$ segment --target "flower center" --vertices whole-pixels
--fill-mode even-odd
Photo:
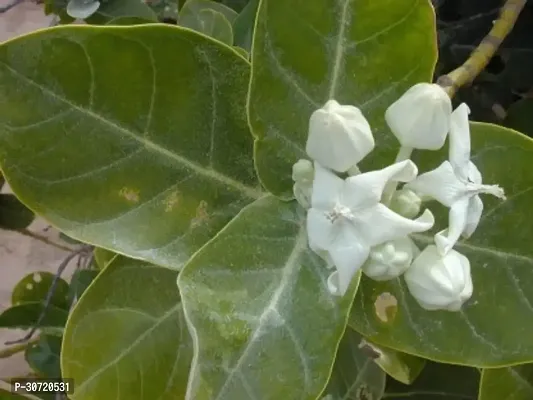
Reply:
[[[347,207],[341,204],[337,204],[333,209],[331,212],[326,213],[326,217],[333,223],[337,221],[339,218],[343,218],[351,221],[354,220],[354,216],[352,212],[349,207]]]

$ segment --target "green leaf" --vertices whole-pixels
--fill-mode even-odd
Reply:
[[[375,344],[363,339],[361,342],[361,347],[372,354],[373,354],[375,363],[381,367],[387,374],[403,384],[411,384],[419,375],[425,366],[426,360],[414,356],[381,346]]]
[[[156,14],[152,10],[143,0],[109,0],[107,1],[102,1],[98,10],[92,15],[85,20],[88,24],[101,25],[105,24],[119,17],[135,17],[154,22],[158,22]]]
[[[49,290],[52,284],[55,275],[51,273],[43,271],[38,271],[27,275],[17,283],[12,292],[11,301],[13,305],[17,305],[30,302],[45,302]],[[59,278],[51,298],[51,304],[64,309],[68,309],[69,305],[68,298],[69,286],[67,282],[60,278]]]
[[[202,9],[195,16],[194,25],[186,26],[188,25],[179,24],[181,25],[197,31],[220,41],[231,46],[233,43],[233,34],[232,27],[229,21],[220,13],[211,9]]]
[[[81,296],[96,277],[100,271],[95,269],[89,269],[87,270],[79,270],[75,271],[70,282],[69,289],[69,304],[73,302],[75,299],[79,299]]]
[[[19,201],[14,195],[1,193],[0,196],[0,228],[8,230],[19,230],[27,228],[34,220],[34,214]]]
[[[28,329],[33,327],[36,323],[43,309],[43,304],[40,302],[29,302],[14,306],[13,306],[3,311],[0,315],[0,328],[13,328]],[[68,313],[66,310],[50,304],[45,315],[38,327],[63,327],[67,321]]]
[[[533,98],[524,98],[512,104],[507,111],[506,119],[503,122],[504,125],[522,132],[530,136],[533,136]]]
[[[140,25],[143,24],[153,23],[154,21],[145,18],[139,17],[117,17],[112,19],[105,23],[105,25],[122,26]]]
[[[238,15],[234,10],[222,4],[209,0],[188,0],[178,14],[178,25],[180,25],[196,29],[201,19],[199,13],[204,10],[211,10],[220,13],[232,24]]]
[[[117,256],[117,254],[111,251],[102,248],[96,247],[93,251],[94,258],[97,265],[99,269],[103,269],[107,264],[113,260],[113,258]]]
[[[131,400],[144,399],[184,399],[188,374],[192,356],[192,346],[183,317],[183,312],[176,283],[176,272],[140,261],[119,257],[105,268],[85,293],[73,310],[66,327],[61,357],[62,375],[75,379],[74,398],[78,400],[119,398]]]
[[[61,378],[60,363],[61,337],[46,335],[42,335],[39,341],[26,349],[25,354],[25,359],[33,370],[40,376],[48,378]]]
[[[410,385],[406,385],[392,379],[388,380],[386,388],[386,392],[382,399],[396,399],[400,400],[408,398],[410,400],[477,400],[479,377],[479,372],[473,368],[428,362],[426,366],[418,378]],[[506,396],[499,398],[499,400],[508,400]]]
[[[472,160],[482,173],[484,182],[498,184],[506,190],[507,200],[503,201],[491,196],[483,196],[484,212],[477,230],[470,239],[458,243],[455,249],[470,259],[474,288],[473,297],[465,304],[460,312],[424,311],[410,295],[403,280],[379,282],[364,278],[358,292],[350,320],[350,325],[372,341],[397,350],[437,361],[480,367],[493,367],[506,366],[533,360],[533,319],[533,249],[531,245],[533,226],[526,216],[530,214],[533,201],[531,160],[533,156],[533,141],[516,132],[490,124],[472,123]],[[433,233],[418,234],[412,236],[421,248],[433,242],[435,232],[447,226],[448,210],[434,202],[426,205],[435,213],[437,222]],[[438,165],[446,157],[447,147],[438,153],[430,152],[417,153],[415,160],[421,171],[426,171]]]
[[[249,64],[232,49],[197,33],[164,24],[129,27],[66,26],[44,30],[12,40],[0,46],[0,164],[13,189],[25,204],[70,236],[79,240],[171,268],[178,268],[200,247],[226,224],[242,207],[261,195],[253,168],[252,145],[245,113],[245,98],[249,77]]]
[[[259,179],[268,190],[278,196],[292,197],[292,166],[298,159],[307,158],[305,148],[308,132],[308,122],[312,112],[323,106],[326,101],[333,98],[342,103],[359,106],[370,123],[376,140],[376,149],[362,164],[380,168],[393,161],[399,142],[385,129],[384,116],[385,109],[408,88],[418,82],[431,80],[436,59],[436,40],[434,12],[429,0],[394,0],[372,1],[328,0],[319,1],[299,0],[289,1],[263,0],[258,11],[252,58],[252,73],[248,109],[250,124],[255,137],[255,160]]]
[[[533,397],[533,364],[527,364],[512,367],[497,369],[484,369],[481,374],[480,391],[478,400],[498,400],[502,399],[511,400],[531,400]]]
[[[342,400],[381,399],[385,389],[386,375],[382,370],[364,350],[360,346],[363,339],[360,335],[351,329],[347,329],[340,344],[330,380],[328,386],[323,394],[327,400]]]
[[[11,391],[7,391],[3,389],[0,388],[0,399],[3,400],[29,400],[29,398],[18,394],[16,394]]]
[[[271,196],[266,196],[248,206],[189,261],[178,278],[178,283],[190,332],[194,332],[195,352],[187,396],[198,400],[213,399],[316,399],[327,383],[338,344],[346,327],[346,320],[359,279],[355,280],[344,297],[333,297],[327,289],[326,280],[330,272],[319,258],[308,248],[304,211],[295,202],[283,203]]]
[[[250,52],[253,38],[253,34],[256,16],[259,5],[259,0],[250,0],[240,14],[238,15],[233,24],[234,44],[242,48],[248,52]]]

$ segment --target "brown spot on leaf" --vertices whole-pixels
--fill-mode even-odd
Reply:
[[[382,322],[387,323],[392,322],[395,318],[397,311],[398,306],[398,302],[396,298],[392,294],[388,292],[384,292],[379,295],[376,299],[374,303],[375,312],[377,316]]]
[[[179,191],[173,191],[164,201],[165,208],[165,212],[170,212],[179,204],[180,200],[180,195]]]
[[[361,400],[373,400],[373,396],[366,385],[361,385],[357,390],[356,395],[356,399]]]
[[[196,227],[196,226],[200,225],[209,219],[209,215],[207,211],[208,205],[207,201],[201,200],[199,204],[196,209],[196,213],[195,217],[192,221],[191,223],[192,227]]]
[[[119,191],[119,195],[123,198],[127,200],[128,202],[135,203],[139,202],[139,190],[134,189],[126,187],[124,187]]]

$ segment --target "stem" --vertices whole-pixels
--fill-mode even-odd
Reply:
[[[52,241],[46,237],[33,232],[27,229],[20,229],[22,230],[17,230],[17,232],[24,235],[52,246],[62,250],[70,252],[74,250],[74,249]]]
[[[441,85],[451,98],[453,97],[457,90],[464,85],[473,81],[485,68],[515,24],[520,13],[528,0],[507,0],[501,9],[500,16],[495,22],[492,28],[488,34],[480,43],[463,65],[438,79],[437,83]]]
[[[382,202],[385,206],[389,205],[396,190],[398,183],[397,181],[389,181],[385,186],[382,196]],[[394,163],[398,163],[405,160],[409,159],[412,153],[413,148],[409,147],[401,146],[398,152]]]
[[[12,356],[13,355],[26,350],[26,348],[36,343],[40,340],[40,337],[36,337],[24,343],[17,344],[0,350],[0,359],[4,358],[8,358]]]

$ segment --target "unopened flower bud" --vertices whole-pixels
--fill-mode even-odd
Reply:
[[[78,19],[85,19],[89,17],[95,13],[99,9],[100,5],[100,1],[90,0],[70,0],[67,5],[66,10],[67,13],[70,17]]]
[[[411,266],[404,274],[405,281],[410,292],[420,305],[426,310],[440,310],[459,311],[464,302],[470,298],[473,291],[473,287],[468,258],[452,249],[444,256],[440,255],[435,245],[429,245],[422,252],[413,262]]]
[[[369,124],[361,112],[357,107],[349,105],[340,105],[336,100],[329,100],[321,109],[317,110],[311,115],[309,125],[309,134],[306,146],[307,154],[314,160],[323,166],[338,172],[345,172],[351,167],[361,161],[374,148],[375,144]]]
[[[396,278],[406,271],[409,267],[413,259],[419,252],[412,240],[407,237],[403,237],[372,248],[369,258],[363,266],[363,272],[369,277],[378,281],[383,281]]]
[[[409,89],[395,102],[386,110],[385,119],[392,132],[397,138],[402,146],[418,149],[437,150],[443,146],[450,127],[450,119],[452,111],[451,100],[445,91],[437,84],[419,83]]]
[[[393,196],[390,206],[390,209],[407,218],[414,218],[419,214],[421,206],[421,199],[414,191],[407,189],[403,188],[403,189],[396,191]]]

